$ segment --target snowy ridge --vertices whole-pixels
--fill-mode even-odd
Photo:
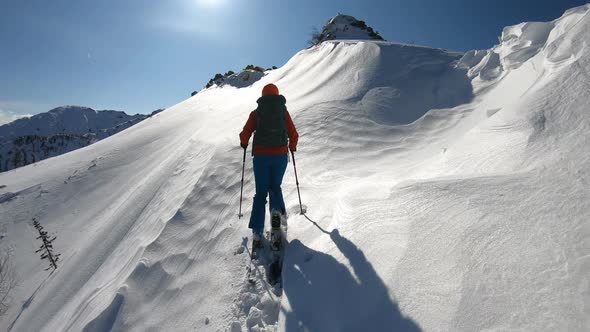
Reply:
[[[245,88],[208,89],[123,132],[76,151],[43,162],[43,167],[26,166],[0,175],[0,213],[4,234],[0,247],[10,247],[22,281],[0,326],[11,331],[197,330],[266,331],[418,330],[587,330],[590,326],[588,287],[590,215],[589,99],[589,6],[581,6],[546,24],[525,24],[505,29],[502,43],[491,50],[459,54],[441,50],[376,41],[329,41],[297,53],[288,63]],[[261,281],[254,291],[244,288],[248,256],[243,244],[249,236],[247,221],[237,219],[242,154],[236,138],[265,83],[277,83],[301,136],[296,158],[302,197],[315,224],[300,216],[292,165],[288,166],[283,187],[289,215],[289,240],[283,268],[283,293],[280,299],[269,296]],[[56,250],[62,254],[62,266],[48,277],[34,253],[30,217],[37,217],[47,230],[57,232]],[[246,161],[245,216],[249,216],[254,187],[250,158]]]
[[[503,28],[499,44],[489,50],[475,50],[467,52],[461,61],[461,65],[469,68],[469,78],[477,78],[476,83],[496,79],[506,72],[519,67],[541,51],[552,53],[554,48],[560,45],[565,54],[557,54],[557,62],[572,60],[578,57],[584,44],[580,45],[572,45],[570,40],[560,41],[569,30],[577,25],[586,15],[586,6],[567,10],[563,17],[551,22],[527,22]],[[549,55],[548,59],[553,57]]]

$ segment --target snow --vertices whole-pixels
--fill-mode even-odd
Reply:
[[[299,52],[281,68],[271,71],[249,87],[237,88],[230,85],[208,89],[120,133],[79,150],[0,174],[0,212],[3,234],[0,247],[11,248],[20,283],[0,326],[10,331],[147,331],[228,331],[480,330],[581,331],[590,329],[590,223],[590,162],[589,69],[590,9],[589,5],[570,10],[554,22],[522,24],[504,29],[502,43],[489,50],[459,53],[378,41],[332,40]],[[272,288],[260,278],[253,287],[246,281],[249,235],[246,218],[237,220],[242,158],[237,136],[264,85],[272,81],[281,89],[301,137],[296,159],[302,199],[314,224],[300,215],[292,163],[288,167],[283,186],[289,216],[289,242],[283,267],[283,288]],[[38,245],[30,221],[36,216],[48,232],[58,235],[54,245],[63,262],[50,276],[34,252]],[[249,216],[254,187],[250,157],[246,165],[244,215]]]

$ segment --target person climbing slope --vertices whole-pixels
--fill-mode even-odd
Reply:
[[[281,186],[282,180],[287,166],[289,150],[296,151],[298,140],[298,134],[286,106],[286,98],[280,94],[277,85],[269,84],[262,89],[262,95],[257,101],[258,107],[251,112],[242,132],[239,134],[241,146],[244,150],[247,148],[250,137],[254,133],[252,153],[256,192],[254,197],[249,226],[253,233],[253,247],[260,247],[264,228],[266,198],[269,194],[269,212],[277,211],[285,218],[286,212]]]

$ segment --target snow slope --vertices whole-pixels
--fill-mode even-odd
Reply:
[[[502,43],[490,50],[458,54],[440,50],[374,41],[337,40],[299,52],[282,68],[272,71],[248,88],[225,87],[208,89],[118,134],[74,152],[0,174],[1,248],[11,248],[20,281],[8,312],[1,319],[0,326],[10,331],[145,331],[279,330],[283,331],[472,330],[582,331],[590,329],[590,230],[589,155],[590,56],[586,47],[590,38],[590,5],[571,9],[554,22],[522,24],[504,29]],[[237,217],[242,156],[237,137],[263,86],[274,81],[288,99],[288,106],[301,137],[296,157],[302,197],[313,223],[300,216],[291,163],[283,187],[289,214],[289,245],[283,267],[283,294],[259,280],[253,288],[246,283],[248,221]],[[62,254],[62,266],[49,276],[33,252],[37,246],[30,219],[37,216],[46,229],[57,234],[55,249]],[[245,188],[245,216],[249,215],[254,186],[249,158]]]

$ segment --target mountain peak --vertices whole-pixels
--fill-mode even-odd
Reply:
[[[362,40],[384,40],[384,38],[380,36],[378,32],[361,20],[359,20],[352,16],[338,13],[339,14],[330,19],[324,26],[321,32],[313,33],[311,43],[313,46],[327,40],[343,40],[347,39]]]
[[[60,106],[52,109],[47,112],[54,113],[60,113],[68,111],[75,111],[73,112],[82,111],[86,111],[91,110],[89,111],[97,112],[91,108],[82,106],[72,105],[66,105],[64,106]]]

